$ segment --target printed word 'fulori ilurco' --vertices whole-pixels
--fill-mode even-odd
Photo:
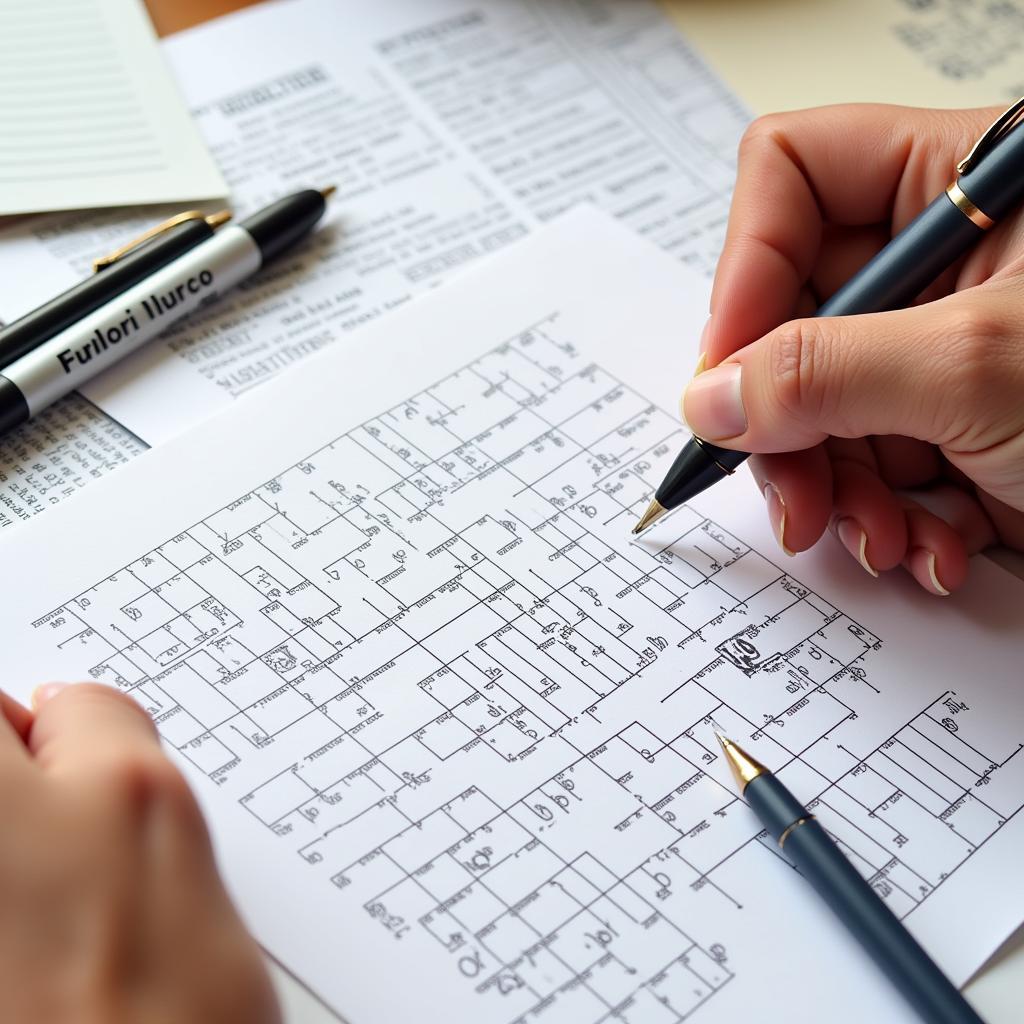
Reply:
[[[85,344],[58,352],[58,358],[66,374],[70,373],[76,364],[85,364],[102,355],[109,347],[117,345],[139,332],[141,328],[161,319],[185,303],[188,296],[199,294],[213,285],[214,273],[206,268],[173,288],[159,294],[152,294],[140,302],[145,316],[140,327],[140,319],[132,309],[126,309],[124,318],[111,326],[97,328]]]

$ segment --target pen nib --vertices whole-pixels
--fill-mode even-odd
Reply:
[[[725,758],[736,781],[741,795],[751,780],[767,773],[767,768],[727,737],[722,729],[715,721],[711,719],[712,728],[721,747]]]
[[[632,535],[638,535],[651,525],[667,514],[668,510],[663,507],[657,500],[653,500],[632,531]]]

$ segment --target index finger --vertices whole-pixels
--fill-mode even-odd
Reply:
[[[706,362],[709,367],[793,317],[801,286],[808,280],[818,253],[824,222],[848,226],[886,223],[895,234],[949,184],[956,165],[995,115],[994,110],[929,110],[872,104],[825,107],[763,117],[752,123],[740,145],[738,172],[725,243],[715,276],[711,302],[712,316],[705,335]]]

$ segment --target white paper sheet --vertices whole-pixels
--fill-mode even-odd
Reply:
[[[73,393],[48,409],[39,417],[0,440],[0,530],[11,527],[49,508],[94,480],[124,464],[147,449],[146,445],[79,395]]]
[[[147,14],[138,0],[0,0],[0,215],[209,198],[226,195],[226,185],[173,85]]]
[[[711,713],[797,791],[954,979],[962,982],[1022,917],[1018,854],[1024,839],[1024,723],[1018,667],[1024,584],[979,560],[966,588],[948,600],[932,599],[894,573],[874,581],[834,545],[790,561],[774,547],[757,491],[742,473],[636,540],[627,533],[685,436],[672,412],[706,302],[707,282],[597,212],[582,209],[244,399],[201,428],[153,451],[0,542],[0,559],[19,587],[0,591],[1,674],[25,697],[36,680],[92,675],[131,692],[153,713],[166,742],[186,767],[213,825],[221,862],[246,917],[265,946],[355,1024],[400,1020],[510,1022],[545,1014],[563,1023],[757,1020],[843,1024],[914,1019],[737,802],[707,722]]]
[[[316,237],[241,290],[88,386],[87,396],[151,444],[164,440],[352,329],[378,317],[580,200],[595,201],[679,257],[709,272],[724,235],[736,144],[747,114],[695,55],[654,2],[605,0],[395,0],[373,5],[357,0],[307,0],[259,6],[167,40],[164,50],[242,214],[294,188],[338,184],[329,222]],[[89,259],[141,225],[107,217],[75,216],[22,225],[0,237],[7,272],[0,279],[0,314],[14,317],[78,277]]]

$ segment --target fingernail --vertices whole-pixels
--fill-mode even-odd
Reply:
[[[705,371],[706,365],[706,354],[701,353],[692,377],[696,377]],[[684,392],[680,399],[679,406],[681,419],[685,422],[686,419],[684,406],[686,394],[685,388]]]
[[[922,548],[915,548],[909,554],[908,563],[913,575],[923,587],[938,596],[950,596],[950,591],[944,587],[938,577],[936,569],[936,557],[935,553]]]
[[[737,363],[730,363],[707,369],[689,383],[683,398],[684,418],[694,433],[703,438],[712,441],[732,438],[744,433],[748,426],[742,398],[741,383],[741,366]]]
[[[710,314],[702,330],[699,343],[699,350],[702,356],[704,355],[708,342],[711,323],[711,317]]]
[[[865,570],[873,576],[878,577],[878,573],[872,566],[867,558],[866,549],[868,539],[866,533],[852,517],[846,517],[839,520],[835,529],[839,540],[852,556],[857,559]]]
[[[42,704],[49,700],[65,689],[68,684],[55,682],[41,685],[35,688],[31,697],[32,710],[38,710]]]
[[[766,501],[769,520],[778,543],[785,554],[792,557],[796,554],[787,546],[785,540],[786,511],[784,502],[778,489],[770,482],[765,485],[763,493]]]

